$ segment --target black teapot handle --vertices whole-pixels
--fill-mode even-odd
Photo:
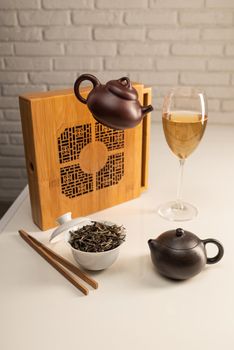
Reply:
[[[98,85],[100,85],[100,81],[94,76],[90,74],[82,74],[82,75],[78,77],[74,84],[74,92],[78,100],[84,104],[86,104],[88,100],[81,96],[79,89],[81,83],[86,80],[90,81],[93,85],[93,89]]]
[[[202,241],[205,247],[207,243],[212,243],[216,245],[218,249],[218,252],[216,256],[209,258],[207,256],[207,264],[213,264],[218,262],[222,258],[224,254],[224,250],[223,246],[218,240],[212,239],[211,238],[209,239],[202,240]]]

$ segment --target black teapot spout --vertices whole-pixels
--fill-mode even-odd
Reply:
[[[155,250],[158,246],[158,244],[156,240],[154,239],[150,239],[149,238],[148,243],[150,250]]]
[[[152,111],[153,111],[153,106],[151,105],[147,105],[149,106],[145,106],[141,107],[142,113],[142,117],[143,117]]]

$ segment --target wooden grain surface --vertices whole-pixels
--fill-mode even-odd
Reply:
[[[107,149],[103,142],[97,151],[93,152],[95,145],[95,128],[98,128],[97,123],[86,106],[76,99],[72,90],[57,91],[29,94],[19,97],[25,152],[33,220],[42,230],[46,230],[56,225],[55,218],[71,210],[74,217],[87,215],[137,197],[147,187],[148,171],[149,143],[150,116],[146,116],[143,122],[136,127],[124,131],[124,144],[122,148]],[[75,156],[77,144],[73,142],[73,147],[68,152],[73,152],[73,156],[61,163],[62,153],[59,153],[58,142],[68,130],[80,131],[72,127],[82,125],[90,125],[90,141],[80,152],[79,156]],[[87,173],[92,174],[92,184],[83,186],[93,186],[93,190],[79,195],[69,196],[62,191],[74,190],[73,185],[77,181],[83,181]],[[138,92],[141,104],[148,104],[151,100],[151,89],[137,83],[133,85]],[[124,175],[117,181],[118,174],[114,172],[116,168],[117,157],[121,157],[123,153]],[[104,170],[108,155],[112,161],[112,168]],[[84,177],[80,180],[76,170],[78,166],[84,171]],[[82,93],[85,98],[89,92],[89,88],[84,88]],[[104,168],[102,176],[96,177],[97,172]],[[103,130],[107,137],[111,130],[107,128]],[[68,181],[64,185],[65,190],[61,191],[62,181]],[[62,177],[62,173],[67,171],[68,175]],[[75,169],[72,174],[69,173],[70,169]],[[78,185],[81,190],[83,185]]]

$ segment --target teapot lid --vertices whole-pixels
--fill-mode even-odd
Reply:
[[[181,228],[176,228],[178,229],[167,231],[161,234],[156,240],[159,244],[175,250],[182,250],[189,249],[193,248],[200,243],[200,239],[194,234]]]
[[[138,98],[138,94],[135,88],[133,88],[131,83],[128,77],[123,77],[117,80],[112,80],[106,83],[106,88],[114,94],[121,98],[128,100],[137,100]]]
[[[92,222],[92,220],[86,217],[81,217],[73,219],[72,218],[72,214],[71,212],[67,212],[56,219],[56,220],[59,225],[52,233],[49,240],[51,242],[55,242],[55,237],[56,237],[65,231],[69,230],[70,229],[77,229],[77,228],[80,224],[81,226],[84,225],[91,224]]]

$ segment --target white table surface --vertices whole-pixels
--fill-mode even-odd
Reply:
[[[120,257],[112,267],[105,271],[93,274],[100,286],[98,290],[91,290],[89,296],[84,296],[47,263],[18,236],[17,229],[24,228],[47,244],[50,231],[41,233],[32,222],[28,195],[23,199],[0,236],[0,350],[47,350],[108,349],[161,350],[234,349],[234,151],[234,126],[208,126],[204,138],[198,148],[186,163],[183,189],[184,199],[198,206],[199,214],[195,220],[185,223],[175,224],[164,220],[157,215],[156,209],[159,203],[175,198],[178,167],[178,161],[170,152],[163,137],[161,125],[155,125],[152,129],[152,142],[150,180],[150,189],[139,198],[93,215],[93,219],[104,219],[123,224],[127,229],[127,241],[122,247]],[[225,249],[225,256],[218,264],[208,266],[204,271],[195,277],[184,282],[173,282],[160,277],[155,271],[151,262],[147,242],[148,238],[153,238],[164,231],[179,226],[188,229],[203,238],[213,237],[223,242]],[[71,259],[70,252],[60,243],[53,248]],[[217,253],[209,248],[209,254]]]

